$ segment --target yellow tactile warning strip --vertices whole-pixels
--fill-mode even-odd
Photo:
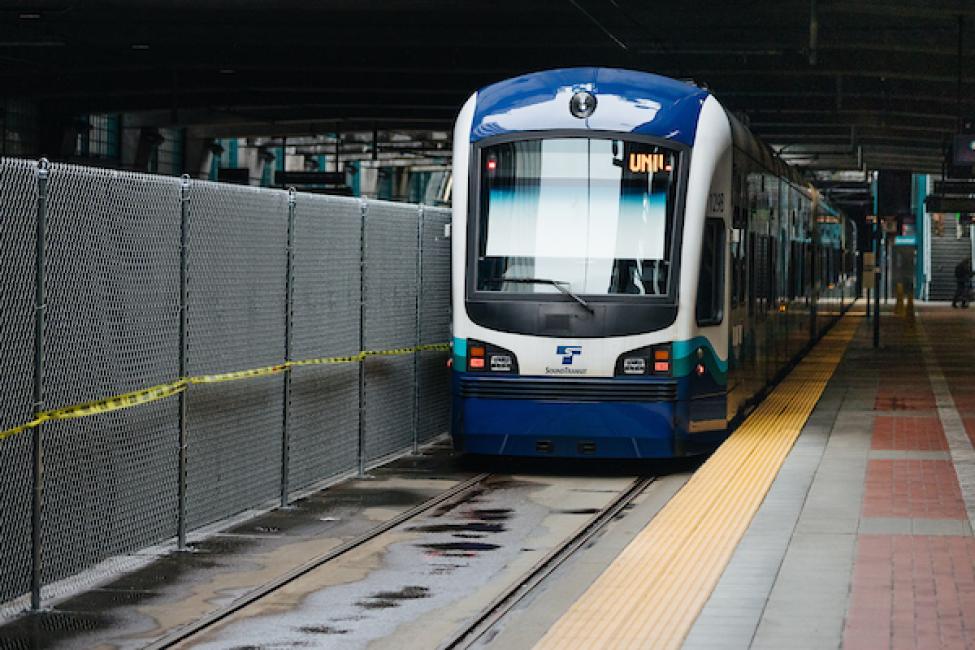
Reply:
[[[629,545],[537,644],[535,649],[616,648],[643,648],[662,649],[679,647],[711,593],[739,541],[753,517],[862,320],[847,315],[830,331],[710,458],[671,501]]]

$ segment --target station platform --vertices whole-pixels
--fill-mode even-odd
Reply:
[[[872,324],[858,304],[844,317],[704,464],[654,464],[655,479],[602,529],[495,620],[487,633],[466,637],[456,632],[503,600],[505,590],[524,581],[594,513],[602,512],[631,482],[633,468],[494,466],[490,475],[456,457],[443,442],[356,479],[194,541],[190,553],[162,553],[141,569],[0,627],[0,647],[134,647],[591,648],[778,649],[975,648],[975,350],[975,311],[919,304],[916,320],[884,312],[879,350],[872,347]],[[362,535],[387,524],[382,534]]]
[[[872,324],[860,310],[850,312],[779,387],[544,635],[536,648],[587,647],[816,649],[975,648],[975,539],[972,535],[975,506],[975,383],[974,313],[944,305],[920,307],[916,322],[884,313],[880,350],[872,348]],[[755,426],[771,426],[779,437],[788,440],[796,405],[771,405],[784,393],[820,390],[810,376],[835,364],[822,393],[780,464],[766,494],[768,449],[744,447],[736,436],[755,437]],[[764,492],[740,506],[749,487]],[[705,494],[680,501],[693,488]]]

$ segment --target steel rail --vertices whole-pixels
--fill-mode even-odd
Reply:
[[[453,498],[459,497],[475,489],[493,474],[482,473],[458,484],[410,509],[403,512],[371,529],[362,535],[338,546],[304,563],[282,575],[250,591],[231,603],[165,635],[145,646],[145,650],[161,650],[172,647],[204,631],[246,607],[278,590],[306,574],[372,540],[382,534]]]
[[[471,647],[476,641],[491,629],[521,600],[540,584],[593,537],[602,530],[654,481],[654,477],[636,479],[612,501],[605,506],[569,537],[542,558],[518,580],[513,583],[478,614],[439,646],[439,650],[451,650]]]

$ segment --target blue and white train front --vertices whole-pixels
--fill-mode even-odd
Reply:
[[[709,448],[724,432],[727,331],[697,315],[700,256],[712,184],[728,182],[719,166],[730,163],[727,117],[715,100],[699,88],[653,75],[618,70],[581,68],[531,74],[487,87],[470,98],[458,117],[455,133],[453,205],[453,400],[452,433],[456,447],[466,452],[496,455],[625,458],[671,457]],[[723,294],[703,298],[722,309],[727,298]],[[693,283],[680,273],[682,266],[693,270]],[[702,436],[694,422],[711,422]]]

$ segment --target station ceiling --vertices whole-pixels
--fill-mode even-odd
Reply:
[[[0,4],[0,81],[5,95],[38,97],[47,116],[114,111],[144,111],[161,125],[199,126],[240,135],[282,135],[371,128],[447,129],[465,97],[480,86],[527,71],[577,65],[619,66],[654,72],[703,84],[793,163],[816,169],[881,169],[940,170],[946,139],[959,129],[960,117],[975,116],[975,2],[968,0],[801,0],[648,2],[633,0],[493,0],[489,2],[452,0],[138,0],[3,0]]]

